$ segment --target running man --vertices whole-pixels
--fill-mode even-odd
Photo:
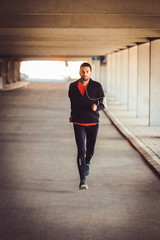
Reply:
[[[70,84],[68,94],[70,99],[71,107],[71,114],[68,120],[73,123],[75,137],[77,148],[77,162],[80,178],[79,189],[83,190],[88,188],[85,177],[89,175],[90,162],[93,155],[99,126],[99,111],[104,109],[105,107],[103,103],[104,93],[102,87],[100,83],[96,81],[94,81],[90,78],[92,73],[92,68],[90,64],[85,61],[80,67],[80,74],[81,78],[78,80]]]

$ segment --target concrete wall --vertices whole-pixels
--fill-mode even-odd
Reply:
[[[151,42],[151,70],[150,87],[150,126],[160,126],[160,39]]]
[[[160,39],[151,42],[146,43],[123,50],[116,53],[108,54],[107,57],[107,74],[106,72],[107,80],[107,93],[116,100],[120,101],[121,104],[128,105],[128,110],[135,110],[137,113],[137,117],[145,118],[149,118],[149,126],[160,126]]]
[[[137,116],[140,117],[149,117],[149,86],[150,68],[150,43],[146,43],[138,46],[138,82],[137,91],[138,96],[137,101]]]
[[[137,108],[137,59],[138,61],[137,54],[137,46],[135,46],[130,48],[129,49],[129,63],[128,70],[129,68],[128,81],[128,110],[136,110]]]

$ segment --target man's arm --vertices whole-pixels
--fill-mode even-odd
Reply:
[[[104,101],[105,97],[103,89],[101,85],[102,84],[99,84],[98,93],[98,97],[99,99],[97,101],[97,111],[104,110],[105,109],[105,105]]]

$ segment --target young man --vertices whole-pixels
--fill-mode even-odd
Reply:
[[[81,78],[78,80],[70,84],[69,88],[69,92],[68,92],[71,104],[71,113],[69,121],[73,123],[75,138],[77,146],[77,161],[79,172],[80,178],[80,182],[79,189],[87,189],[88,187],[86,182],[86,178],[89,174],[90,161],[94,153],[94,149],[96,141],[98,131],[99,123],[99,110],[103,110],[105,108],[103,103],[104,93],[101,84],[98,82],[94,81],[90,78],[92,73],[92,68],[90,64],[85,62],[80,67],[80,74]]]

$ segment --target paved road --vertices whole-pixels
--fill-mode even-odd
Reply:
[[[26,88],[5,92],[0,92],[0,210],[0,239],[5,240],[71,240],[144,240],[160,240],[160,180],[148,167],[140,156],[119,133],[111,124],[105,115],[101,112],[101,123],[96,147],[96,151],[92,161],[91,172],[87,182],[90,189],[80,192],[78,188],[79,182],[78,172],[76,164],[76,149],[73,132],[72,125],[68,123],[69,109],[69,102],[67,96],[67,84],[47,83],[32,83]]]

